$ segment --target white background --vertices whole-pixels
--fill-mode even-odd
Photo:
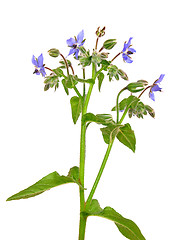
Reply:
[[[78,187],[71,184],[55,188],[37,197],[25,200],[5,202],[9,196],[31,185],[49,173],[55,171],[66,176],[70,167],[78,165],[79,161],[79,135],[80,119],[75,126],[71,119],[71,111],[69,101],[70,97],[66,95],[61,85],[55,94],[53,90],[43,91],[43,77],[33,75],[34,67],[31,62],[32,55],[38,56],[43,52],[46,66],[54,68],[58,66],[58,61],[48,56],[47,52],[50,48],[57,47],[66,57],[69,50],[66,45],[66,39],[75,36],[84,28],[86,38],[85,47],[92,49],[95,44],[95,32],[98,26],[106,26],[106,34],[103,40],[114,38],[118,39],[118,44],[111,52],[111,58],[122,49],[124,41],[133,36],[133,46],[138,52],[133,56],[134,62],[130,64],[125,64],[120,56],[114,63],[126,71],[131,81],[144,79],[152,83],[163,73],[165,77],[162,83],[163,93],[156,93],[156,102],[151,101],[146,93],[141,100],[152,106],[156,112],[156,118],[146,117],[142,120],[136,118],[129,120],[137,138],[137,149],[135,154],[116,140],[101,181],[94,196],[99,200],[101,207],[110,206],[127,218],[132,219],[139,227],[147,240],[186,240],[187,202],[186,189],[187,185],[186,128],[186,89],[187,85],[186,72],[187,37],[186,30],[186,2],[181,0],[175,1],[158,0],[154,1],[145,0],[119,1],[56,1],[37,1],[9,0],[1,2],[0,11],[1,37],[0,66],[1,70],[0,81],[0,202],[1,239],[5,240],[16,239],[24,240],[43,239],[77,239],[78,233],[79,211],[79,198]],[[89,128],[87,134],[87,155],[85,184],[89,192],[97,173],[107,146],[103,141],[99,127],[93,124]],[[110,82],[106,77],[100,94],[95,86],[88,110],[94,113],[110,113],[110,109],[114,106],[117,92],[127,83],[123,80]],[[88,219],[86,235],[86,240],[101,239],[124,239],[112,222],[102,219],[93,217]],[[80,77],[82,72],[75,61],[74,67]]]

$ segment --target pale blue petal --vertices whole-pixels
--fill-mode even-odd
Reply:
[[[155,83],[160,83],[163,79],[165,75],[166,74],[161,74],[159,78]]]
[[[161,91],[162,87],[161,89],[158,85],[153,85],[153,88],[152,86],[151,91],[156,91],[154,92],[158,91]]]
[[[131,44],[132,36],[131,38],[130,36],[128,43],[127,44],[127,49]]]
[[[38,67],[38,63],[34,55],[33,54],[32,60],[33,66],[34,64],[37,68]]]
[[[128,48],[128,52],[129,51],[133,53],[137,52],[136,51],[136,50],[132,48]]]
[[[76,51],[76,49],[72,48],[71,48],[69,52],[68,56],[75,53]]]
[[[122,52],[125,52],[127,49],[127,44],[125,42],[124,45]]]
[[[41,73],[44,78],[46,74],[45,69],[46,68],[42,67],[40,69],[40,73]]]
[[[79,49],[76,49],[75,56],[77,60],[78,58]]]
[[[82,30],[77,36],[77,43],[81,44],[84,38],[84,30]]]
[[[155,101],[155,97],[153,92],[150,91],[149,93],[149,97],[154,101]]]
[[[66,41],[66,43],[69,44],[67,45],[71,47],[72,46],[76,43],[76,40],[73,38],[71,38]]]
[[[41,54],[38,58],[38,67],[43,67],[43,55]]]

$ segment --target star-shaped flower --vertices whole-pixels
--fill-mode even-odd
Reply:
[[[68,56],[72,54],[76,55],[75,56],[77,60],[78,58],[79,51],[78,47],[82,46],[84,43],[84,30],[83,30],[76,36],[78,37],[68,39],[66,42],[67,43],[69,47],[71,47],[70,51],[68,55]]]
[[[161,74],[159,78],[155,81],[151,87],[149,94],[149,96],[154,102],[155,100],[154,92],[159,91],[161,91],[162,87],[161,89],[158,84],[160,84],[160,83],[163,79],[165,75],[166,74]]]
[[[37,75],[43,74],[42,75],[44,78],[46,74],[43,62],[43,54],[41,54],[37,59],[33,54],[32,61],[33,65],[35,66],[35,70],[34,73]]]
[[[122,56],[124,61],[128,63],[132,63],[133,61],[129,55],[130,55],[136,52],[136,50],[130,47],[131,45],[132,36],[131,38],[130,36],[128,43],[125,42],[124,45],[124,47],[122,51]]]

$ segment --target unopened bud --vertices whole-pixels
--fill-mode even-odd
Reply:
[[[103,48],[110,50],[111,49],[117,44],[116,39],[109,39],[105,41],[103,45]]]
[[[154,118],[155,117],[155,113],[154,109],[152,109],[149,105],[145,105],[145,108],[150,115],[150,116]]]
[[[141,83],[145,86],[149,85],[147,84],[149,83],[145,80],[138,80],[137,82]]]
[[[126,88],[131,92],[134,93],[139,92],[143,90],[144,90],[144,85],[142,83],[138,82],[134,82],[129,84],[128,84]]]
[[[109,53],[105,53],[103,52],[100,54],[101,58],[101,59],[105,59],[108,58]]]
[[[100,31],[100,27],[98,27],[96,31],[96,35],[99,37],[101,37],[105,35],[105,27],[103,27]]]
[[[58,49],[54,48],[53,48],[48,51],[48,52],[51,57],[58,57],[59,55],[60,54]]]
[[[122,79],[127,80],[128,80],[128,76],[127,75],[122,69],[118,69],[118,73],[121,77]]]

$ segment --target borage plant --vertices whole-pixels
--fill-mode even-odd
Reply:
[[[81,114],[81,126],[80,149],[79,167],[75,166],[70,169],[67,176],[59,175],[56,171],[51,173],[44,177],[33,185],[8,198],[7,201],[29,198],[40,194],[56,186],[68,183],[74,183],[78,185],[80,193],[80,213],[79,236],[79,240],[85,239],[86,220],[90,216],[99,216],[113,221],[122,235],[131,240],[141,240],[145,239],[137,225],[132,221],[124,217],[110,207],[101,208],[98,201],[93,197],[105,167],[115,139],[119,140],[123,144],[135,153],[136,140],[134,132],[129,123],[122,124],[127,114],[130,118],[134,116],[141,118],[148,113],[151,117],[155,118],[155,112],[150,106],[143,103],[140,99],[144,92],[149,88],[149,97],[153,100],[155,100],[154,92],[162,90],[159,86],[165,75],[161,74],[159,78],[150,85],[144,80],[140,80],[127,84],[124,88],[120,90],[117,96],[115,105],[111,110],[116,112],[116,119],[113,119],[112,114],[98,114],[88,113],[87,110],[93,88],[97,81],[99,91],[101,90],[101,86],[106,74],[109,78],[109,82],[113,79],[119,80],[121,78],[127,82],[128,76],[124,71],[113,64],[114,60],[121,55],[125,63],[133,63],[132,56],[136,51],[131,45],[132,38],[125,42],[121,52],[116,55],[110,60],[108,58],[108,50],[112,49],[116,44],[116,39],[107,39],[98,51],[98,45],[99,39],[105,35],[105,27],[101,29],[98,27],[96,34],[96,43],[92,53],[83,46],[85,42],[83,29],[76,37],[66,40],[67,44],[70,49],[68,56],[66,57],[57,49],[53,48],[48,51],[50,56],[55,58],[60,57],[59,66],[54,69],[47,67],[43,62],[43,56],[42,54],[37,58],[33,55],[32,62],[35,67],[34,74],[41,75],[45,78],[44,83],[44,90],[46,91],[50,88],[57,90],[61,81],[67,96],[70,92],[74,91],[76,95],[71,97],[70,101],[72,113],[72,118],[75,125]],[[86,131],[90,123],[95,123],[100,125],[102,134],[104,141],[107,145],[107,149],[102,163],[92,188],[86,200],[85,198],[85,185],[84,181],[85,171],[85,155],[86,141],[85,139]],[[66,58],[70,55],[74,55],[74,58],[82,68],[83,76],[81,77],[75,74],[72,63]],[[85,69],[90,66],[92,67],[92,75],[86,79]],[[119,101],[119,97],[124,91],[129,92],[129,96]],[[79,88],[82,87],[82,92],[80,92]],[[77,88],[78,83],[81,86]]]

